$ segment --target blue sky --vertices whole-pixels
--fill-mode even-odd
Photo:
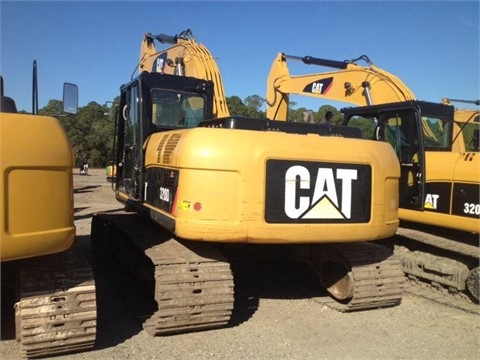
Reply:
[[[272,61],[279,52],[300,56],[306,55],[344,61],[365,54],[378,66],[396,75],[406,83],[419,99],[438,102],[444,97],[473,100],[480,98],[479,70],[480,41],[479,1],[171,1],[10,1],[0,0],[0,71],[5,81],[5,94],[15,99],[19,109],[31,111],[32,62],[35,58],[38,63],[39,89],[39,108],[45,106],[50,99],[61,99],[62,86],[64,81],[77,83],[80,92],[79,105],[84,106],[93,101],[102,104],[118,95],[120,85],[128,81],[138,61],[141,40],[145,32],[174,35],[190,27],[197,41],[204,44],[217,59],[227,96],[238,95],[241,99],[254,94],[264,97],[266,93],[266,82]],[[288,63],[292,74],[319,72],[329,69]],[[294,97],[298,107],[303,106],[316,110],[324,103],[305,97]]]

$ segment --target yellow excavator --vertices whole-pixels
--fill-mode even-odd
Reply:
[[[56,118],[38,115],[37,65],[35,60],[33,68],[33,89],[32,114],[18,113],[13,99],[4,95],[3,80],[1,76],[0,141],[0,164],[1,168],[0,185],[0,222],[1,246],[0,257],[2,269],[2,292],[16,294],[14,301],[16,337],[21,343],[22,356],[29,358],[44,357],[90,349],[94,346],[96,335],[96,296],[92,270],[90,265],[74,245],[75,241],[73,190],[73,155],[71,146],[61,124]],[[75,113],[77,108],[78,90],[75,84],[64,83],[64,112]],[[2,316],[2,322],[9,319]]]
[[[399,260],[386,247],[375,244],[375,240],[393,237],[398,227],[400,166],[392,146],[384,142],[363,140],[359,129],[349,127],[275,121],[264,118],[249,118],[229,115],[218,66],[207,48],[196,41],[189,29],[175,36],[145,34],[142,43],[138,76],[120,87],[120,101],[116,124],[116,159],[115,196],[129,212],[95,214],[91,233],[93,256],[107,275],[113,269],[130,269],[129,279],[135,279],[152,302],[152,309],[144,315],[143,327],[153,336],[228,326],[234,305],[234,276],[229,263],[239,257],[277,258],[308,263],[318,276],[320,285],[332,295],[324,300],[330,306],[344,312],[398,305],[403,293],[404,275]],[[405,140],[411,144],[421,142],[420,131]],[[172,46],[156,51],[155,41]]]
[[[396,233],[402,237],[398,247],[405,271],[409,274],[446,286],[449,290],[462,292],[468,287],[468,293],[478,302],[479,296],[479,267],[480,251],[478,245],[478,235],[480,231],[479,208],[480,161],[478,151],[478,132],[479,120],[478,111],[454,109],[446,98],[442,103],[417,102],[414,95],[400,79],[375,65],[364,55],[354,60],[340,61],[317,58],[309,56],[301,57],[279,53],[273,61],[267,83],[267,118],[286,121],[290,94],[294,94],[351,103],[360,106],[342,109],[345,125],[362,126],[366,138],[382,140],[391,143],[401,162],[402,173],[409,174],[407,182],[401,182],[400,193],[415,191],[417,195],[416,202],[421,202],[424,207],[412,207],[412,203],[400,201],[399,216],[403,224]],[[408,147],[397,140],[410,130],[406,128],[419,121],[422,134],[426,168],[423,174],[417,172],[417,161],[421,155],[418,144]],[[287,60],[300,61],[307,65],[316,65],[337,70],[304,75],[290,75]],[[423,195],[412,186],[419,176],[425,176],[425,187]],[[429,228],[418,231],[412,228],[412,224],[423,224]],[[391,117],[393,113],[403,114],[403,120]],[[359,60],[365,61],[368,65],[360,66]],[[446,237],[446,230],[453,232]]]

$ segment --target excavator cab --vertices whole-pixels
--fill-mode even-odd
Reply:
[[[151,134],[162,132],[195,127],[202,121],[212,118],[213,98],[213,85],[211,81],[165,74],[143,72],[131,82],[121,87],[120,105],[116,120],[117,132],[116,146],[117,168],[116,186],[118,190],[137,200],[144,199],[146,190],[140,187],[145,177],[143,166],[144,162],[144,145]]]
[[[431,124],[430,132],[432,144],[429,148],[449,143],[452,135],[451,130],[451,125],[453,121],[453,107],[439,104],[416,101],[408,101],[388,104],[348,108],[342,109],[344,116],[343,124],[347,126],[353,126],[361,128],[365,138],[381,141],[385,141],[391,144],[399,160],[401,168],[401,175],[399,193],[399,204],[401,208],[423,210],[425,191],[425,149],[428,144],[424,140],[424,131],[427,124]],[[439,130],[434,133],[431,128]]]
[[[400,195],[399,204],[401,208],[423,210],[425,195],[425,151],[448,151],[451,147],[453,132],[452,132],[454,112],[453,106],[421,101],[409,101],[386,104],[341,109],[344,116],[343,125],[358,127],[362,130],[364,138],[387,142],[391,144],[401,164]]]

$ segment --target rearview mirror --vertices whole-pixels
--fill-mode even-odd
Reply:
[[[78,86],[74,84],[68,83],[64,83],[63,94],[63,111],[70,114],[75,114],[77,113],[78,105]]]

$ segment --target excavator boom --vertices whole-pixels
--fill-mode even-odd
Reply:
[[[267,118],[277,120],[287,120],[288,102],[290,94],[304,95],[321,99],[332,99],[347,102],[358,105],[367,105],[408,100],[415,100],[415,96],[405,84],[396,76],[376,66],[364,55],[356,59],[348,61],[340,61],[324,59],[308,56],[301,57],[279,53],[273,62],[267,83]],[[287,60],[300,61],[307,65],[314,65],[339,69],[335,71],[293,76],[288,70]],[[365,67],[355,62],[363,59],[369,65]]]
[[[192,34],[191,30],[188,29],[175,36],[163,35],[165,34],[154,35],[150,33],[145,33],[142,41],[140,55],[140,60],[138,68],[139,72],[150,72],[191,77],[212,81],[215,85],[214,90],[214,98],[213,111],[214,117],[222,117],[229,116],[223,84],[217,64],[214,58],[210,52],[203,44],[197,43]],[[155,40],[163,44],[168,44],[173,46],[161,51],[157,51],[155,44]]]

